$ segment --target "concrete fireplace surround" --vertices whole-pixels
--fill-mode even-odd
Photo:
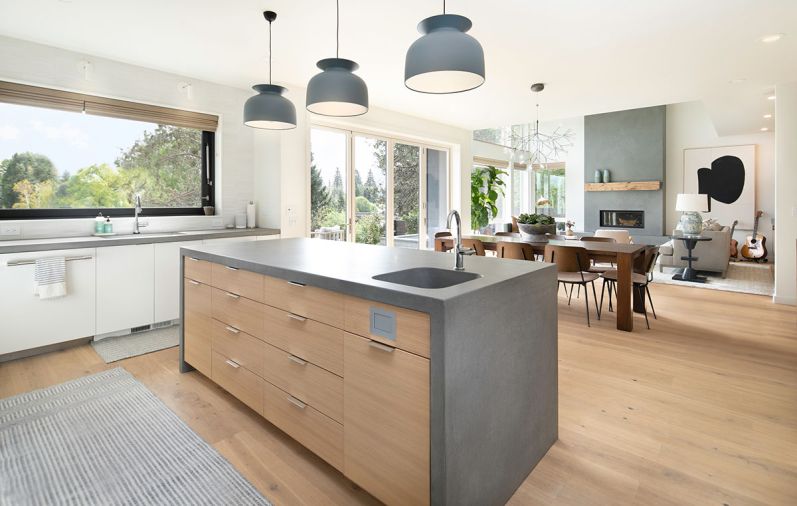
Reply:
[[[612,182],[637,181],[662,181],[662,188],[656,191],[621,191],[585,192],[585,218],[584,227],[586,232],[594,232],[599,227],[600,210],[619,210],[644,211],[644,228],[629,229],[636,242],[661,243],[669,232],[664,230],[665,216],[664,202],[665,198],[666,106],[652,107],[586,116],[584,120],[585,172],[585,182],[594,182],[594,171],[600,169],[610,169]]]

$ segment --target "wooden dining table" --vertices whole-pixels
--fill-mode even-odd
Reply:
[[[617,287],[616,326],[618,330],[633,331],[633,312],[645,313],[645,298],[633,289],[632,277],[635,263],[642,261],[645,245],[573,240],[550,240],[546,242],[534,242],[524,237],[510,236],[476,235],[463,235],[462,239],[480,239],[484,245],[485,250],[496,251],[498,242],[517,242],[531,245],[536,254],[544,254],[545,245],[551,245],[571,247],[583,247],[591,257],[614,257],[617,270]],[[452,241],[452,236],[436,238],[436,241]]]

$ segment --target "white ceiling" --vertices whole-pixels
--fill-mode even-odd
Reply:
[[[766,124],[761,116],[774,108],[765,98],[777,83],[797,80],[797,0],[498,0],[448,0],[448,11],[470,17],[475,25],[470,33],[482,43],[486,53],[487,81],[481,88],[464,94],[428,96],[409,91],[402,85],[405,50],[418,35],[415,26],[423,18],[441,12],[442,0],[341,0],[341,55],[361,64],[360,74],[367,82],[373,105],[472,129],[532,121],[535,102],[540,101],[543,119],[562,118],[602,112],[694,100],[704,100],[720,135],[754,132]],[[300,89],[316,71],[316,60],[334,55],[335,2],[331,0],[29,0],[21,1],[1,0],[0,34],[238,87],[246,87],[266,79],[267,25],[260,13],[269,8],[279,13],[274,26],[274,80]],[[780,32],[788,34],[776,44],[763,44],[760,36]],[[544,93],[533,97],[528,85],[539,80],[548,84]]]

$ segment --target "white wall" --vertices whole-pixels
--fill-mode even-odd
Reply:
[[[253,132],[242,124],[242,111],[244,102],[252,94],[244,90],[228,87],[52,47],[0,36],[0,80],[4,80],[177,108],[220,115],[220,126],[216,138],[216,165],[217,185],[215,198],[217,210],[228,224],[233,221],[234,214],[245,211],[245,203],[254,196],[254,168]],[[27,223],[40,234],[64,234],[64,220],[38,220],[37,224]],[[88,79],[84,79],[80,61],[88,59],[94,65]],[[192,99],[186,98],[177,85],[182,82],[189,82],[192,86]],[[263,220],[273,224],[279,221],[267,213],[261,215]],[[83,220],[69,220],[77,222],[78,229],[82,230]],[[21,221],[25,237],[25,221]],[[21,237],[4,237],[4,239],[18,239]]]
[[[305,236],[309,229],[309,132],[313,123],[347,129],[366,131],[448,146],[451,150],[451,168],[452,208],[460,210],[464,228],[469,228],[470,214],[469,189],[469,173],[472,162],[471,143],[472,135],[471,131],[406,115],[372,106],[366,115],[353,118],[329,118],[312,115],[305,110],[305,89],[293,87],[287,95],[297,108],[297,129],[281,132],[256,132],[255,137],[256,163],[255,167],[256,199],[269,216],[275,216],[279,210],[280,222],[268,222],[273,226],[279,225],[283,237]],[[280,202],[276,202],[276,192],[271,178],[275,170],[281,175]]]
[[[776,228],[776,256],[778,260],[775,270],[775,289],[774,302],[797,305],[797,97],[797,82],[776,86],[776,106],[775,111],[777,148],[776,149],[776,160],[775,183],[776,188],[775,201],[777,219]]]
[[[774,239],[771,226],[771,219],[775,214],[775,136],[771,131],[753,134],[721,137],[717,135],[711,119],[702,102],[688,102],[668,105],[666,109],[666,171],[665,194],[665,233],[674,229],[680,218],[680,214],[675,209],[676,194],[683,192],[683,150],[689,148],[726,146],[756,144],[756,207],[765,213],[759,224],[759,232],[767,236],[767,247]],[[741,242],[751,232],[738,229],[734,237]],[[744,217],[751,221],[753,217]]]

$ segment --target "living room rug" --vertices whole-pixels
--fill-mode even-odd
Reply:
[[[707,279],[707,283],[693,283],[673,280],[672,276],[680,269],[664,267],[664,272],[659,272],[658,265],[654,271],[654,282],[659,283],[693,287],[706,289],[727,291],[769,296],[774,295],[774,264],[747,262],[730,262],[726,278],[722,278],[719,273],[701,272]]]
[[[179,325],[174,325],[169,327],[121,336],[111,337],[91,342],[92,347],[106,363],[110,363],[127,358],[154,352],[179,345]]]
[[[117,368],[53,386],[0,400],[0,504],[26,505],[65,504],[143,505],[156,504],[217,505],[222,504],[267,505],[271,504],[214,449],[204,441],[158,399],[154,394],[122,368]]]

